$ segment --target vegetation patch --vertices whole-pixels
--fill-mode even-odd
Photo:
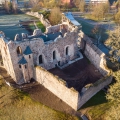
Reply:
[[[76,117],[74,117],[68,114],[66,114],[53,110],[38,102],[33,101],[29,96],[30,95],[26,93],[19,90],[13,88],[6,85],[3,79],[0,79],[0,119],[3,120],[23,120],[21,119],[28,120],[78,120],[78,118]]]
[[[87,115],[87,117],[91,120],[105,120],[107,109],[108,111],[110,107],[112,103],[111,103],[107,101],[105,95],[106,97],[106,93],[105,92],[101,90],[102,91],[98,92],[95,96],[93,96],[86,104],[85,103],[79,111]]]
[[[41,29],[42,32],[45,32],[45,26],[40,22],[36,22],[37,27],[40,29]],[[34,31],[35,28],[36,30],[34,23],[30,23],[29,26],[32,31]]]

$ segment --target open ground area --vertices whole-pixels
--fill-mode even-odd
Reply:
[[[75,114],[75,112],[73,109],[63,102],[49,91],[42,86],[35,82],[30,84],[25,84],[21,91],[18,89],[13,88],[6,85],[4,80],[8,80],[7,81],[11,80],[10,76],[8,75],[4,69],[0,67],[0,72],[2,76],[0,76],[0,119],[3,120],[23,120],[21,119],[28,120],[78,120],[78,118],[70,115],[67,113]],[[57,110],[60,110],[58,111],[55,111]],[[60,111],[62,111],[62,112],[59,112]],[[56,109],[54,110],[52,109]]]
[[[103,77],[97,69],[89,62],[87,58],[84,57],[84,58],[74,63],[63,69],[62,70],[58,68],[54,68],[50,70],[49,71],[55,75],[59,76],[61,78],[66,81],[69,88],[72,87],[76,89],[76,90],[80,92],[83,87],[88,84],[96,82],[98,80]]]

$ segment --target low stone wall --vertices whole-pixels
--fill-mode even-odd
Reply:
[[[80,48],[83,49],[84,52],[86,56],[92,63],[93,64],[94,64],[97,69],[101,72],[101,74],[105,76],[106,75],[110,72],[107,68],[106,66],[106,62],[105,55],[97,46],[93,44],[92,40],[81,31],[79,35],[81,42]]]
[[[111,83],[112,79],[112,77],[111,76],[103,78],[99,80],[90,87],[85,91],[80,93],[80,94],[73,88],[68,88],[65,81],[60,78],[59,77],[52,74],[46,70],[39,66],[38,65],[35,69],[36,78],[35,78],[38,82],[44,86],[54,94],[70,106],[74,109],[77,110],[84,104],[93,96],[103,88],[109,84]]]
[[[78,101],[78,110],[81,106],[82,108],[83,103],[84,104],[92,97],[98,92],[106,86],[110,84],[112,81],[112,76],[108,76],[110,77],[103,78],[99,80],[95,83],[83,93],[81,94],[83,95],[79,96]]]
[[[74,109],[77,110],[78,106],[77,108],[78,98],[79,93],[75,90],[73,88],[69,89],[70,88],[66,87],[66,82],[58,77],[59,76],[55,76],[46,70],[38,66],[35,68],[36,79],[38,82],[44,86],[54,94],[61,99],[70,106]]]
[[[47,27],[51,26],[50,22],[46,19],[44,19],[43,15],[38,13],[39,12],[28,12],[25,14],[32,16],[33,16],[39,19],[44,26]]]

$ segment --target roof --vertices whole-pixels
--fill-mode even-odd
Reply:
[[[22,53],[26,55],[32,54],[32,52],[29,46],[27,46],[24,52]]]
[[[77,26],[78,26],[82,25],[76,21],[72,15],[72,13],[70,12],[66,13],[65,14],[65,15],[71,22],[73,24]]]
[[[27,62],[25,58],[23,56],[22,59],[17,63],[20,64],[26,64]]]
[[[62,37],[62,33],[60,32],[56,32],[54,33],[49,33],[45,35],[40,35],[40,39],[41,37],[45,42],[51,40],[55,40],[60,34]]]

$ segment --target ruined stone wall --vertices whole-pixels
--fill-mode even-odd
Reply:
[[[95,45],[93,43],[89,37],[87,36],[81,31],[79,34],[79,38],[81,45],[80,43],[80,47],[84,52],[86,56],[92,63],[93,64],[95,65],[97,69],[101,72],[101,74],[105,75],[104,76],[110,72],[108,71],[110,70],[106,69],[106,65],[105,54]]]
[[[110,84],[112,82],[112,78],[110,75],[109,77],[103,78],[99,80],[95,83],[83,93],[82,93],[81,97],[79,94],[78,103],[78,110],[81,106],[82,108],[83,103],[84,104],[92,97],[98,92],[106,86]]]
[[[80,94],[76,91],[76,90],[68,88],[67,86],[66,88],[66,82],[58,77],[59,76],[55,76],[46,70],[38,66],[35,68],[36,78],[36,80],[41,84],[44,86],[54,94],[61,99],[70,106],[74,109],[77,110],[78,95]]]
[[[39,19],[44,26],[47,27],[51,26],[50,22],[46,19],[44,19],[43,15],[38,13],[39,12],[28,12],[25,14],[32,16],[33,16]]]
[[[8,44],[5,42],[3,42],[7,39],[3,38],[0,38],[0,49],[2,57],[3,63],[4,68],[7,70],[8,74],[10,74],[12,78],[16,81],[16,78],[13,65],[10,54]]]
[[[28,63],[27,64],[29,67],[32,66],[30,70],[29,68],[29,76],[33,71],[33,65],[29,64],[30,62],[23,53],[28,45],[32,51],[33,61],[34,65],[38,65],[41,66],[46,69],[50,69],[54,68],[56,64],[58,64],[59,61],[61,65],[64,65],[66,63],[66,59],[68,61],[75,59],[77,55],[78,50],[77,47],[76,42],[77,36],[76,38],[77,33],[73,32],[70,33],[66,33],[63,38],[60,36],[54,40],[48,41],[49,42],[45,42],[40,38],[34,38],[30,40],[28,39],[23,40],[19,41],[10,41],[8,46],[9,48],[11,59],[14,69],[17,81],[23,81],[23,77],[24,75],[21,69],[19,66],[18,62],[20,61],[23,56],[25,57]],[[21,48],[22,52],[22,54],[18,55],[16,50],[17,50],[18,45]],[[42,55],[43,59],[43,63],[39,64],[39,56]],[[65,48],[68,47],[69,47],[69,54],[66,56]],[[53,61],[53,51],[57,52],[56,53],[56,57]],[[12,74],[11,75],[12,77]]]
[[[99,80],[90,87],[85,91],[80,93],[80,94],[75,90],[72,88],[67,88],[66,82],[57,76],[56,76],[52,74],[46,70],[38,66],[35,69],[36,78],[35,78],[38,82],[44,86],[54,94],[61,99],[70,106],[74,109],[77,110],[84,104],[93,96],[103,88],[109,84],[111,83],[112,79],[112,77],[111,76],[104,78],[103,78]]]
[[[61,31],[59,30],[63,29],[67,31],[68,29],[68,25],[64,24],[59,24],[57,25],[51,26],[46,28],[46,33],[50,33],[54,32],[52,33],[56,32]]]

